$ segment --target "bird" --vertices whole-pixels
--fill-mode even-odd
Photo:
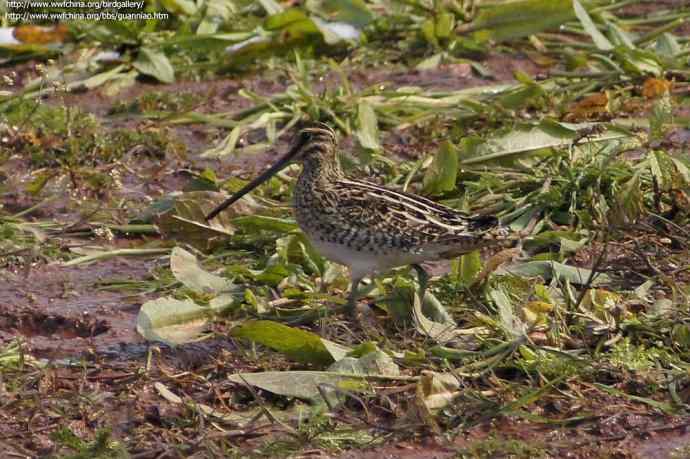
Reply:
[[[302,163],[302,169],[295,186],[293,196],[295,217],[298,225],[318,252],[326,258],[349,268],[351,277],[350,290],[345,310],[351,315],[355,314],[358,297],[358,287],[364,278],[384,273],[394,268],[411,265],[417,273],[421,293],[425,292],[429,276],[420,263],[457,257],[480,248],[499,245],[508,239],[508,230],[493,216],[471,215],[433,201],[421,196],[346,176],[339,162],[337,137],[334,130],[325,123],[313,122],[302,126],[287,153],[266,170],[210,212],[205,218],[209,222],[225,209],[270,178],[291,163]]]

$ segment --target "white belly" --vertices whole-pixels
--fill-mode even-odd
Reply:
[[[392,268],[418,262],[417,257],[410,254],[402,253],[376,253],[364,250],[359,251],[342,244],[310,239],[311,243],[320,254],[328,259],[349,267],[353,278],[359,278],[387,271]]]

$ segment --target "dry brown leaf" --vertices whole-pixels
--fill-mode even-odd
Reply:
[[[610,109],[609,104],[610,100],[607,92],[603,92],[590,95],[570,106],[568,112],[564,118],[566,121],[575,122],[599,118],[603,115],[610,115]]]
[[[54,27],[45,27],[34,25],[22,25],[15,28],[13,35],[19,41],[26,44],[38,44],[61,43],[65,42],[69,35],[69,28],[64,24],[59,24]]]
[[[661,97],[671,92],[672,86],[672,82],[664,79],[653,78],[649,78],[643,83],[642,94],[646,99],[652,99]]]

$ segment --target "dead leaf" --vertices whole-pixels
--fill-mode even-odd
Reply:
[[[607,92],[603,92],[590,95],[570,106],[568,112],[564,118],[565,121],[576,122],[594,119],[599,119],[606,115],[610,115],[609,97]]]
[[[672,86],[672,82],[664,79],[654,78],[649,78],[643,83],[642,94],[646,99],[652,99],[661,97],[671,92]]]

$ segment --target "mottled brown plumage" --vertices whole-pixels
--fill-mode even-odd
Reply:
[[[482,247],[498,244],[506,238],[507,232],[493,217],[471,216],[423,197],[359,180],[349,179],[344,175],[337,158],[335,133],[326,125],[318,124],[301,130],[291,151],[267,171],[208,215],[208,220],[292,161],[299,161],[304,165],[294,192],[295,217],[300,227],[312,243],[325,257],[351,268],[352,286],[349,305],[354,308],[357,286],[363,277],[386,271],[397,266],[412,265],[422,274],[420,262],[452,258]]]

